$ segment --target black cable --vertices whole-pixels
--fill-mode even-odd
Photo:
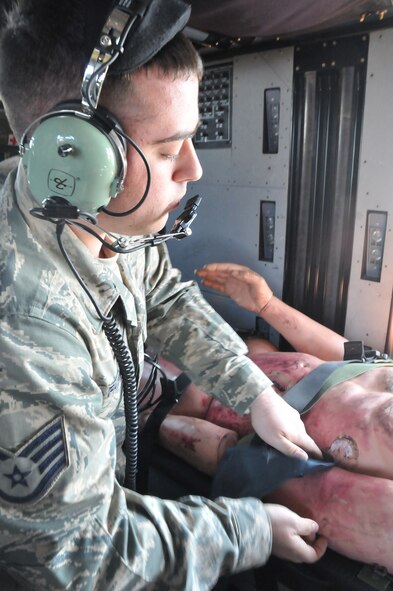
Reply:
[[[151,365],[151,371],[142,389],[138,394],[138,411],[141,412],[153,407],[157,405],[163,397],[165,391],[168,383],[168,379],[164,371],[157,361],[158,356],[155,355],[154,359],[145,352],[145,361]],[[161,375],[161,393],[158,397],[154,399],[156,387],[158,371]]]
[[[75,206],[70,204],[61,197],[52,197],[46,199],[43,207],[37,207],[30,209],[30,213],[35,217],[56,224],[63,222],[70,226],[74,225],[82,229],[93,236],[104,246],[115,253],[122,254],[129,254],[150,246],[157,246],[172,238],[179,239],[191,235],[191,231],[189,227],[196,215],[194,212],[190,215],[187,209],[187,203],[185,209],[181,215],[175,222],[174,226],[168,234],[154,234],[150,236],[143,237],[133,241],[123,236],[118,237],[109,232],[108,234],[116,239],[113,243],[109,242],[99,234],[92,227],[77,221],[78,218],[82,218],[99,228],[95,217],[87,212],[82,212]],[[195,207],[197,207],[200,200],[198,195],[188,201],[199,200]]]
[[[62,240],[62,233],[67,220],[58,220],[56,223],[56,235],[60,250],[73,273],[81,286],[88,296],[97,312],[98,316],[103,322],[103,329],[110,344],[120,369],[123,385],[124,408],[126,428],[124,444],[124,451],[126,459],[124,486],[133,490],[136,490],[136,482],[138,451],[138,420],[137,397],[137,387],[134,364],[130,353],[118,328],[112,315],[104,316],[99,308],[97,303],[85,284],[69,257],[64,247]]]
[[[136,481],[138,454],[138,420],[137,397],[137,387],[133,360],[113,317],[104,320],[103,327],[106,335],[111,346],[119,366],[123,384],[124,409],[125,417],[125,437],[123,447],[126,459],[126,464],[124,482],[124,486],[132,490],[136,490]]]
[[[129,215],[139,209],[146,199],[148,195],[150,189],[151,181],[151,172],[149,164],[142,150],[134,140],[129,136],[119,127],[115,126],[114,129],[117,134],[122,137],[134,148],[141,158],[145,166],[147,175],[146,185],[145,190],[142,196],[135,206],[128,210],[124,212],[114,212],[109,210],[105,207],[101,207],[98,211],[103,212],[113,217],[121,217]]]
[[[36,207],[29,210],[34,217],[56,224],[63,222],[70,226],[74,225],[82,229],[93,236],[104,246],[115,253],[122,254],[128,254],[149,246],[156,246],[172,238],[179,238],[183,236],[185,232],[172,232],[164,235],[160,234],[155,234],[149,237],[141,238],[136,242],[131,242],[131,246],[127,247],[128,240],[123,240],[123,237],[119,238],[109,233],[117,241],[110,243],[91,227],[75,220],[82,217],[93,225],[97,225],[97,221],[95,217],[87,212],[82,212],[75,206],[69,205],[66,201],[61,198],[56,197],[52,203],[53,198],[48,198],[45,203],[44,207]],[[65,201],[64,205],[60,201]],[[71,214],[71,219],[68,218]]]
[[[123,243],[119,239],[112,244],[103,238],[92,228],[74,220],[66,220],[69,225],[74,225],[79,227],[96,238],[107,248],[113,252],[123,254],[127,254],[132,253],[149,246],[156,246],[170,239],[182,236],[181,232],[162,235],[151,235],[153,236],[138,239],[138,242],[127,248],[128,247],[119,245]],[[41,214],[42,219],[47,219]],[[31,212],[34,215],[33,209]]]

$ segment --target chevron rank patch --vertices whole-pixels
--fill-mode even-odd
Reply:
[[[0,498],[8,502],[21,504],[35,502],[45,494],[54,483],[61,473],[69,464],[69,457],[64,427],[63,418],[59,417],[47,425],[15,453],[11,453],[4,449],[0,448]]]

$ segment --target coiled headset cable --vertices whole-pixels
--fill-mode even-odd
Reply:
[[[60,250],[74,275],[92,303],[99,317],[102,321],[104,331],[113,351],[120,370],[123,384],[124,407],[126,428],[124,444],[124,451],[126,459],[124,486],[133,490],[136,490],[136,480],[138,453],[138,419],[137,396],[137,385],[134,364],[128,348],[126,345],[112,314],[105,316],[101,311],[96,301],[70,259],[62,240],[62,234],[67,220],[57,220],[56,225],[56,235]]]

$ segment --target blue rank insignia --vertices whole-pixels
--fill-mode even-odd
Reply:
[[[44,495],[54,483],[61,473],[69,464],[68,450],[63,421],[63,417],[58,417],[38,432],[24,445],[13,454],[0,447],[0,498],[11,503],[30,503],[34,502]]]

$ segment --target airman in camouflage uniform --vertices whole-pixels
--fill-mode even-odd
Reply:
[[[194,591],[212,589],[219,576],[265,563],[272,549],[272,532],[282,533],[277,524],[284,521],[255,499],[211,501],[191,495],[176,502],[140,495],[123,487],[124,412],[119,368],[91,301],[60,252],[53,223],[32,216],[29,211],[37,205],[30,192],[22,164],[8,175],[2,192],[0,211],[0,345],[1,349],[0,400],[0,561],[2,589],[118,591],[126,590]],[[184,369],[194,382],[243,414],[270,387],[270,380],[245,357],[246,349],[242,341],[205,302],[194,282],[181,282],[179,272],[171,267],[165,245],[103,259],[104,251],[96,254],[84,237],[66,226],[63,235],[64,247],[103,314],[112,313],[128,344],[138,376],[142,370],[144,345],[147,337],[161,353]],[[285,540],[315,531],[312,523],[287,512],[283,537],[277,534],[276,553],[298,560],[315,560],[323,551],[307,545],[310,555]],[[187,182],[200,176],[189,134],[180,141],[180,159],[195,170],[179,182],[183,196]],[[145,73],[140,75],[147,85],[177,86],[173,76],[156,75],[149,80]],[[161,157],[159,166],[152,157],[152,171],[159,175],[162,161],[175,169],[170,174],[174,177],[180,165]],[[16,12],[9,28],[15,36],[27,17]],[[4,99],[16,134],[20,136],[12,101]],[[195,101],[196,75],[190,81],[181,77],[177,84],[192,84],[192,96]],[[12,57],[3,43],[3,63]],[[161,224],[168,212],[164,209],[157,214]],[[146,233],[158,230],[144,221]],[[0,90],[6,96],[4,71]],[[157,192],[153,184],[151,192],[153,201]]]

